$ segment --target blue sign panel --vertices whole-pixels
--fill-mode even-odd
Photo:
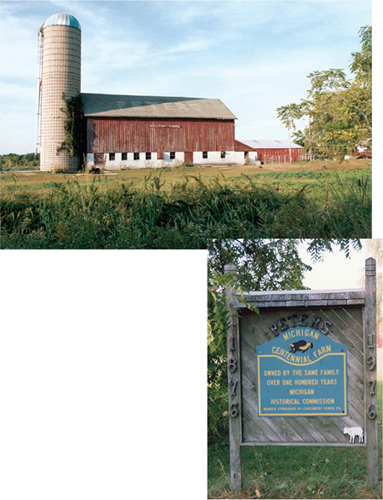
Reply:
[[[320,415],[343,416],[347,415],[347,346],[331,340],[314,328],[306,327],[288,328],[273,340],[256,348],[258,391],[258,406],[259,416],[269,417],[282,416],[316,416]]]

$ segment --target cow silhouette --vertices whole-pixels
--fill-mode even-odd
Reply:
[[[359,443],[364,443],[364,433],[363,428],[359,427],[345,427],[343,431],[343,434],[349,434],[350,436],[350,443],[354,443],[355,442],[355,438],[357,435],[359,439]]]
[[[304,352],[308,350],[310,347],[311,349],[313,348],[313,344],[311,342],[307,342],[303,340],[300,340],[300,341],[293,343],[289,345],[290,351],[291,352],[295,353],[298,352]]]

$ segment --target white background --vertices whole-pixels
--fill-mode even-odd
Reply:
[[[197,500],[206,498],[207,393],[206,388],[206,251],[26,251],[10,252],[2,251],[0,364],[0,497],[4,500],[87,500],[149,499],[154,498]]]

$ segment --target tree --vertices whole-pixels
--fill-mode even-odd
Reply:
[[[265,240],[255,239],[237,239],[235,240],[215,240],[209,241],[208,246],[209,257],[208,262],[208,419],[209,443],[219,440],[228,435],[228,413],[226,334],[228,316],[224,292],[225,286],[232,286],[235,292],[243,298],[246,291],[304,289],[303,282],[304,273],[311,270],[311,266],[303,263],[298,252],[298,243],[303,240],[283,239]],[[313,263],[322,260],[325,252],[330,252],[337,245],[344,253],[346,258],[350,256],[350,248],[361,249],[361,244],[359,240],[332,240],[314,239],[309,241],[308,252]],[[224,266],[230,263],[236,264],[237,270],[236,277],[232,273],[224,274]],[[245,303],[248,308],[257,309]]]
[[[353,58],[350,68],[351,72],[354,76],[354,80],[349,80],[342,69],[331,69],[324,71],[315,71],[309,74],[311,85],[306,99],[302,99],[299,104],[290,104],[277,108],[278,116],[286,127],[295,131],[295,121],[308,116],[309,125],[305,129],[294,133],[294,138],[309,151],[322,156],[344,155],[354,149],[356,145],[365,143],[370,140],[372,131],[372,31],[370,25],[360,28],[359,34],[361,39],[362,51],[351,54]]]
[[[366,86],[370,86],[372,78],[372,30],[371,26],[363,26],[359,31],[359,35],[361,39],[362,48],[361,52],[352,53],[353,60],[350,66],[351,71],[356,75],[355,78]]]
[[[6,159],[5,166],[9,168],[12,167],[17,167],[18,163],[18,155],[11,154],[9,155],[8,155]]]

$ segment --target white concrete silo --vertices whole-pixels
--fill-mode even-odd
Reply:
[[[64,124],[66,116],[62,109],[66,107],[62,97],[63,93],[66,98],[77,95],[81,90],[81,26],[75,17],[64,13],[60,13],[49,17],[40,30],[42,57],[41,81],[39,83],[41,94],[40,170],[49,171],[63,170],[68,171],[73,171],[78,169],[80,165],[80,158],[71,157],[66,150],[58,151],[65,138]]]

